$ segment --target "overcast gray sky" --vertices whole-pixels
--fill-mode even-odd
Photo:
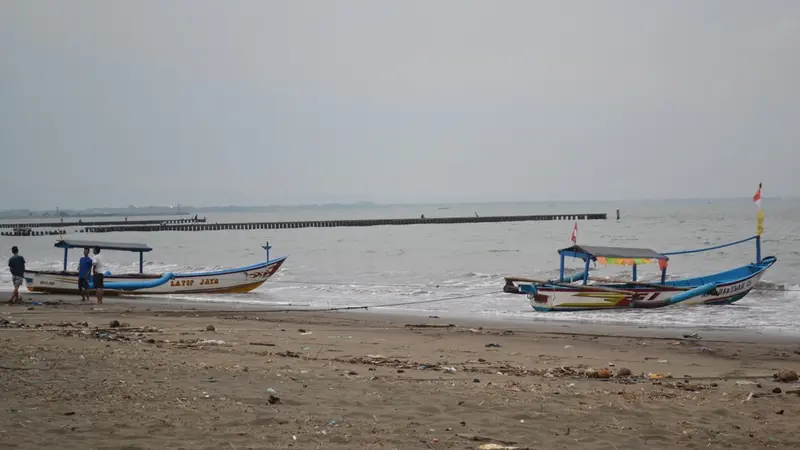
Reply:
[[[800,1],[594,0],[523,1],[421,0],[156,1],[6,0],[0,2],[0,147],[2,166],[0,208],[52,208],[157,204],[277,204],[369,200],[378,202],[606,199],[751,196],[762,179],[766,196],[800,195],[797,177],[800,135]]]

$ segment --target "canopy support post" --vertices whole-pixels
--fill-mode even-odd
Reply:
[[[632,278],[635,283],[637,280],[637,266],[634,262],[632,270]]]
[[[143,274],[143,252],[139,252],[139,274]]]
[[[661,284],[664,284],[666,280],[666,273],[667,271],[666,266],[661,272]]]
[[[589,274],[589,268],[591,259],[592,258],[587,255],[585,261],[585,270],[584,275],[583,284],[586,285],[588,284]]]
[[[68,248],[65,247],[64,250],[63,270],[63,271],[67,271],[68,257]]]
[[[756,263],[761,263],[761,239],[759,235],[757,235],[756,238]]]

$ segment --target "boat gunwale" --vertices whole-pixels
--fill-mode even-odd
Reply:
[[[283,256],[275,259],[237,268],[225,269],[216,271],[185,273],[174,273],[174,278],[197,278],[235,274],[254,270],[266,267],[283,262],[288,256]],[[160,278],[169,272],[162,273],[123,273],[107,275],[106,277],[110,279],[118,278],[135,279],[147,279]],[[78,271],[33,270],[27,268],[25,272],[39,275],[78,276]]]
[[[607,289],[623,289],[637,292],[638,293],[649,293],[678,290],[687,287],[674,284],[669,284],[653,283],[647,286],[641,286],[634,283],[622,283],[611,283],[569,286],[571,285],[550,284],[522,283],[519,284],[532,284],[536,286],[539,291],[568,293],[571,292],[606,292]],[[768,256],[763,258],[760,263],[751,263],[713,274],[699,277],[695,277],[668,281],[671,283],[717,277],[741,269],[754,266],[758,269],[745,276],[733,278],[717,281],[719,287],[723,287],[737,284],[748,280],[763,273],[777,262],[777,258],[773,256]],[[517,294],[527,294],[522,291]]]

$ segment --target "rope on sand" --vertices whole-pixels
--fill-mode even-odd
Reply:
[[[465,299],[479,297],[497,291],[493,288],[492,291],[483,292],[471,294],[424,300],[399,302],[384,304],[378,304],[358,306],[350,306],[319,308],[308,308],[300,309],[296,308],[286,309],[269,309],[258,312],[328,312],[367,309],[373,308],[392,307],[434,303]]]

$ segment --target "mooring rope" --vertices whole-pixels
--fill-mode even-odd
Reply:
[[[217,312],[261,313],[294,312],[329,312],[353,310],[366,310],[372,308],[378,308],[415,305],[420,304],[426,304],[444,302],[478,297],[495,292],[494,287],[491,291],[481,292],[477,293],[431,299],[368,305],[354,306],[328,307],[324,308],[299,308],[263,309],[253,310],[249,309],[237,310],[230,310],[214,311]]]
[[[420,289],[424,288],[435,289],[441,289],[445,288],[452,289],[465,289],[473,287],[468,285],[446,285],[438,284],[434,285],[428,284],[401,284],[367,283],[347,282],[325,281],[301,281],[279,280],[273,280],[269,283],[297,284],[298,285],[322,285],[364,287],[394,287],[414,289]],[[776,287],[757,287],[751,289],[758,291],[773,291],[800,292],[800,288]],[[658,283],[658,280],[654,280],[653,283]],[[610,280],[607,282],[614,282],[614,280]],[[496,288],[486,288],[494,290]],[[496,291],[501,292],[501,288]],[[621,283],[624,281],[617,281]]]
[[[340,281],[303,281],[281,280],[271,280],[270,283],[296,284],[307,285],[325,285],[348,286],[379,287],[390,287],[413,288],[439,288],[443,287],[450,288],[467,288],[472,287],[467,285],[441,285],[444,283],[430,284],[403,284],[381,283],[342,282]]]
[[[737,241],[725,244],[704,248],[699,249],[687,250],[671,252],[662,252],[661,254],[666,256],[686,254],[696,253],[714,250],[740,244],[757,238],[759,236],[753,236]]]

